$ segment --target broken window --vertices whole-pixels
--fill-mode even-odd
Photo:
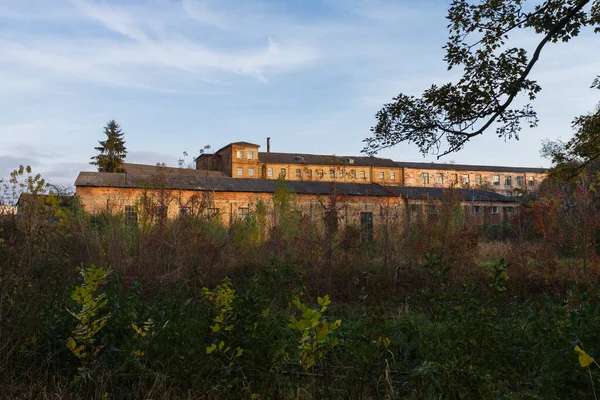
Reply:
[[[361,236],[363,241],[371,242],[374,238],[373,231],[373,212],[360,212],[361,230]]]
[[[470,178],[468,174],[463,174],[461,178],[462,180],[462,184],[465,185],[469,185],[470,181]]]
[[[499,186],[500,184],[500,179],[499,175],[494,175],[492,179],[493,185],[495,186]]]
[[[429,173],[422,173],[421,176],[422,180],[422,184],[429,184]]]
[[[529,177],[528,180],[528,186],[532,187],[535,186],[535,178],[533,177]]]
[[[130,205],[126,205],[124,208],[125,216],[125,224],[128,226],[137,226],[138,219],[136,210],[135,206]]]
[[[308,178],[312,178],[312,171],[313,170],[309,169],[305,172],[307,172],[307,176]]]
[[[474,205],[472,208],[473,208],[473,214],[478,215],[480,215],[482,210],[481,211],[481,206]]]
[[[335,178],[335,171],[334,169],[330,169],[330,178]]]
[[[437,173],[435,174],[436,184],[442,185],[444,180],[443,178],[443,174],[441,173]]]
[[[517,176],[516,180],[517,186],[524,186],[524,177],[522,176]]]
[[[243,158],[243,151],[241,150],[239,150],[235,153],[237,153],[237,158],[239,159]]]
[[[321,168],[321,170],[317,170],[317,174],[319,178],[323,178],[324,174],[324,172]]]
[[[355,170],[351,170],[350,174],[352,179],[355,179],[356,177],[356,172]]]
[[[206,212],[207,217],[212,218],[218,218],[220,214],[220,209],[218,208],[208,208],[207,207]]]
[[[505,177],[505,186],[512,186],[512,176],[508,175],[506,176]]]
[[[286,176],[286,170],[285,168],[281,168],[280,173],[280,178],[285,178]]]
[[[341,169],[338,173],[339,178],[344,178],[344,171],[342,170]]]
[[[475,181],[476,185],[482,185],[482,176],[480,175],[476,175],[475,177]]]

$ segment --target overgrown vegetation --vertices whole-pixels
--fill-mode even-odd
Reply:
[[[561,187],[566,196],[554,206],[548,200],[555,187],[548,187],[526,203],[527,211],[510,226],[478,227],[465,215],[452,189],[435,212],[414,213],[409,221],[393,218],[383,206],[375,217],[380,222],[371,236],[327,212],[323,221],[310,221],[295,212],[294,198],[280,185],[272,200],[278,215],[274,222],[266,218],[266,204],[257,201],[249,214],[225,227],[218,219],[199,210],[173,220],[144,218],[144,208],[160,203],[161,192],[149,190],[140,205],[140,219],[133,225],[120,213],[89,215],[77,205],[48,194],[40,176],[28,176],[26,167],[2,190],[22,189],[30,193],[21,197],[19,215],[0,216],[0,392],[3,398],[191,399],[196,398],[399,398],[420,399],[441,398],[472,399],[505,398],[542,399],[593,398],[600,372],[586,357],[600,356],[600,296],[596,244],[595,192],[589,192],[590,204],[577,210],[577,219],[560,210],[571,201],[581,204],[579,185]],[[334,211],[344,200],[333,194],[322,202],[326,210]]]

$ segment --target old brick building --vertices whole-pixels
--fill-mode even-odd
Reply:
[[[289,181],[361,183],[374,183],[387,186],[446,188],[450,187],[487,189],[510,197],[516,195],[520,191],[533,191],[545,177],[547,170],[540,168],[530,168],[518,167],[401,162],[388,159],[375,157],[323,155],[271,152],[269,138],[266,152],[259,152],[259,145],[246,142],[231,143],[212,154],[203,154],[196,159],[196,169],[201,170],[222,172],[226,175],[233,178],[267,179],[272,180],[282,176]]]
[[[266,206],[267,217],[272,220],[276,214],[273,201],[277,180],[245,175],[234,178],[225,173],[240,168],[266,168],[275,168],[276,163],[260,164],[255,155],[236,161],[237,157],[223,158],[228,164],[219,166],[219,171],[186,169],[130,164],[123,164],[124,173],[81,172],[75,183],[77,197],[86,210],[93,213],[106,211],[112,213],[124,213],[126,220],[133,224],[140,219],[173,218],[188,214],[211,216],[227,224],[244,217],[260,202]],[[293,196],[296,212],[313,222],[317,223],[324,220],[325,214],[334,211],[342,224],[376,226],[385,222],[403,223],[428,214],[435,214],[446,193],[446,189],[438,187],[409,187],[370,182],[366,178],[361,184],[349,178],[341,182],[334,180],[285,180],[286,188]],[[460,203],[466,216],[476,223],[500,224],[518,212],[519,205],[515,198],[510,198],[494,192],[475,188],[456,188],[452,193]],[[398,171],[392,167],[374,166],[364,167],[358,160],[356,169],[366,171],[387,168],[386,171]],[[236,155],[240,146],[247,153],[249,145],[233,145],[230,154]],[[340,167],[336,172],[336,177],[340,176],[339,171],[347,172]],[[317,169],[329,164],[315,164]],[[211,162],[224,162],[213,157]],[[199,162],[204,162],[209,158],[201,157]],[[333,210],[330,205],[332,201],[336,203]]]

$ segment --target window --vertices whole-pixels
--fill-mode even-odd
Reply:
[[[360,171],[360,178],[362,179],[366,179],[366,175],[365,171]]]
[[[166,205],[159,205],[156,210],[156,215],[159,220],[163,220],[167,219],[168,213],[168,206]]]
[[[296,169],[296,176],[297,178],[301,178],[302,177],[302,173],[301,169]]]
[[[414,213],[419,212],[421,212],[422,206],[419,204],[411,204],[410,207],[410,211]]]
[[[351,170],[350,174],[352,179],[356,179],[356,172],[355,170]]]
[[[254,176],[255,171],[254,168],[248,168],[248,175],[250,176]]]
[[[335,178],[335,171],[334,169],[330,169],[330,178]]]
[[[190,214],[190,207],[185,206],[181,206],[179,212],[180,217],[186,216]]]
[[[309,169],[306,171],[307,175],[308,178],[312,178],[312,171],[313,170]]]
[[[395,180],[396,178],[396,173],[394,172],[390,172],[390,180]]]
[[[124,208],[125,216],[125,224],[128,226],[137,226],[137,213],[135,207],[130,205],[126,205]]]
[[[478,215],[482,214],[481,213],[481,206],[473,206],[473,214]]]
[[[212,218],[218,218],[220,214],[220,209],[218,208],[207,208],[206,213],[207,217]]]
[[[437,173],[435,174],[436,184],[441,184],[439,185],[443,184],[443,174],[441,173]]]
[[[268,168],[267,171],[267,175],[268,177],[272,177],[273,175],[273,170],[272,168]]]
[[[324,172],[321,168],[321,170],[317,170],[317,174],[319,178],[323,178],[324,174]]]
[[[513,192],[511,191],[506,191],[505,196],[510,197],[514,196],[513,195]]]
[[[514,213],[514,207],[510,206],[511,207],[504,207],[505,212],[510,215]]]
[[[499,186],[500,184],[500,179],[499,175],[494,175],[492,178],[493,185],[495,186]]]
[[[237,169],[237,176],[243,176],[243,168],[239,167]]]
[[[528,186],[532,187],[535,186],[535,178],[533,177],[529,177],[528,180]]]
[[[517,176],[516,181],[517,186],[524,186],[524,177],[522,176]]]
[[[243,158],[243,151],[239,150],[235,153],[237,153],[237,158],[239,159]]]
[[[334,232],[338,230],[338,215],[336,211],[325,211],[324,216],[324,222],[326,227],[329,232]]]
[[[491,214],[499,214],[499,211],[497,206],[492,206],[491,209]]]
[[[482,176],[480,175],[476,175],[475,178],[475,184],[478,185],[482,185]]]
[[[280,173],[280,175],[278,175],[282,178],[285,178],[286,176],[286,170],[285,168],[281,168]]]
[[[429,184],[429,173],[422,173],[422,177],[421,175],[422,180],[422,184]]]
[[[465,185],[469,185],[470,181],[470,178],[468,174],[464,174],[461,176],[462,184]]]
[[[340,170],[338,174],[339,178],[344,178],[344,171],[342,170]]]
[[[238,210],[238,216],[241,218],[245,218],[249,215],[249,211],[250,211],[248,207],[239,207]]]
[[[247,154],[247,159],[252,160],[253,158],[253,153],[252,151],[248,151]]]
[[[505,186],[512,186],[512,176],[508,175],[506,176],[505,177]]]
[[[428,213],[433,214],[437,212],[437,208],[436,205],[428,204],[426,207]]]
[[[374,237],[373,232],[373,212],[360,212],[361,232],[361,237],[364,242],[372,242]]]
[[[452,174],[452,180],[454,184],[457,184],[458,182],[458,174]]]
[[[385,178],[385,174],[384,172],[380,172],[379,174],[379,178],[382,180],[386,179]]]

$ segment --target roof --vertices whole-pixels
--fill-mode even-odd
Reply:
[[[522,167],[495,166],[481,165],[452,164],[444,163],[401,162],[395,162],[396,166],[400,168],[428,169],[451,170],[461,171],[462,170],[488,171],[493,172],[511,172],[516,173],[520,172],[527,173],[546,173],[548,170],[544,168]]]
[[[325,165],[336,165],[386,167],[397,168],[397,163],[390,159],[373,157],[355,156],[316,155],[314,154],[287,153],[265,152],[259,152],[259,161],[266,163],[289,164],[297,164],[302,165],[306,164]]]
[[[475,189],[457,188],[453,189],[441,188],[415,187],[386,187],[393,193],[407,199],[414,200],[442,200],[446,191],[453,190],[457,191],[458,198],[462,201],[478,201],[501,202],[518,202],[515,198],[508,197],[492,191],[480,189]]]
[[[128,163],[124,163],[120,165],[128,175],[141,175],[150,176],[162,174],[171,175],[199,176],[204,177],[208,176],[215,177],[224,177],[227,175],[220,171],[215,171],[199,170],[187,168],[167,167],[160,166]]]
[[[244,146],[251,146],[260,147],[260,145],[248,142],[242,141],[238,141],[240,142],[234,142],[226,145],[221,148],[214,153],[217,153],[224,149],[233,145]]]
[[[302,181],[286,181],[286,187],[290,192],[300,194],[328,195],[333,192],[351,196],[401,196],[408,199],[425,199],[442,200],[445,189],[439,188],[396,187],[375,184]],[[278,181],[274,180],[247,178],[211,177],[206,177],[187,175],[165,175],[164,181],[160,181],[160,186],[172,190],[189,190],[225,192],[274,193]],[[81,172],[74,185],[78,187],[154,188],[157,183],[155,177],[145,176],[137,176],[117,173]],[[478,189],[456,189],[459,194],[459,198],[464,201],[478,201],[515,202],[515,200],[490,191]]]

